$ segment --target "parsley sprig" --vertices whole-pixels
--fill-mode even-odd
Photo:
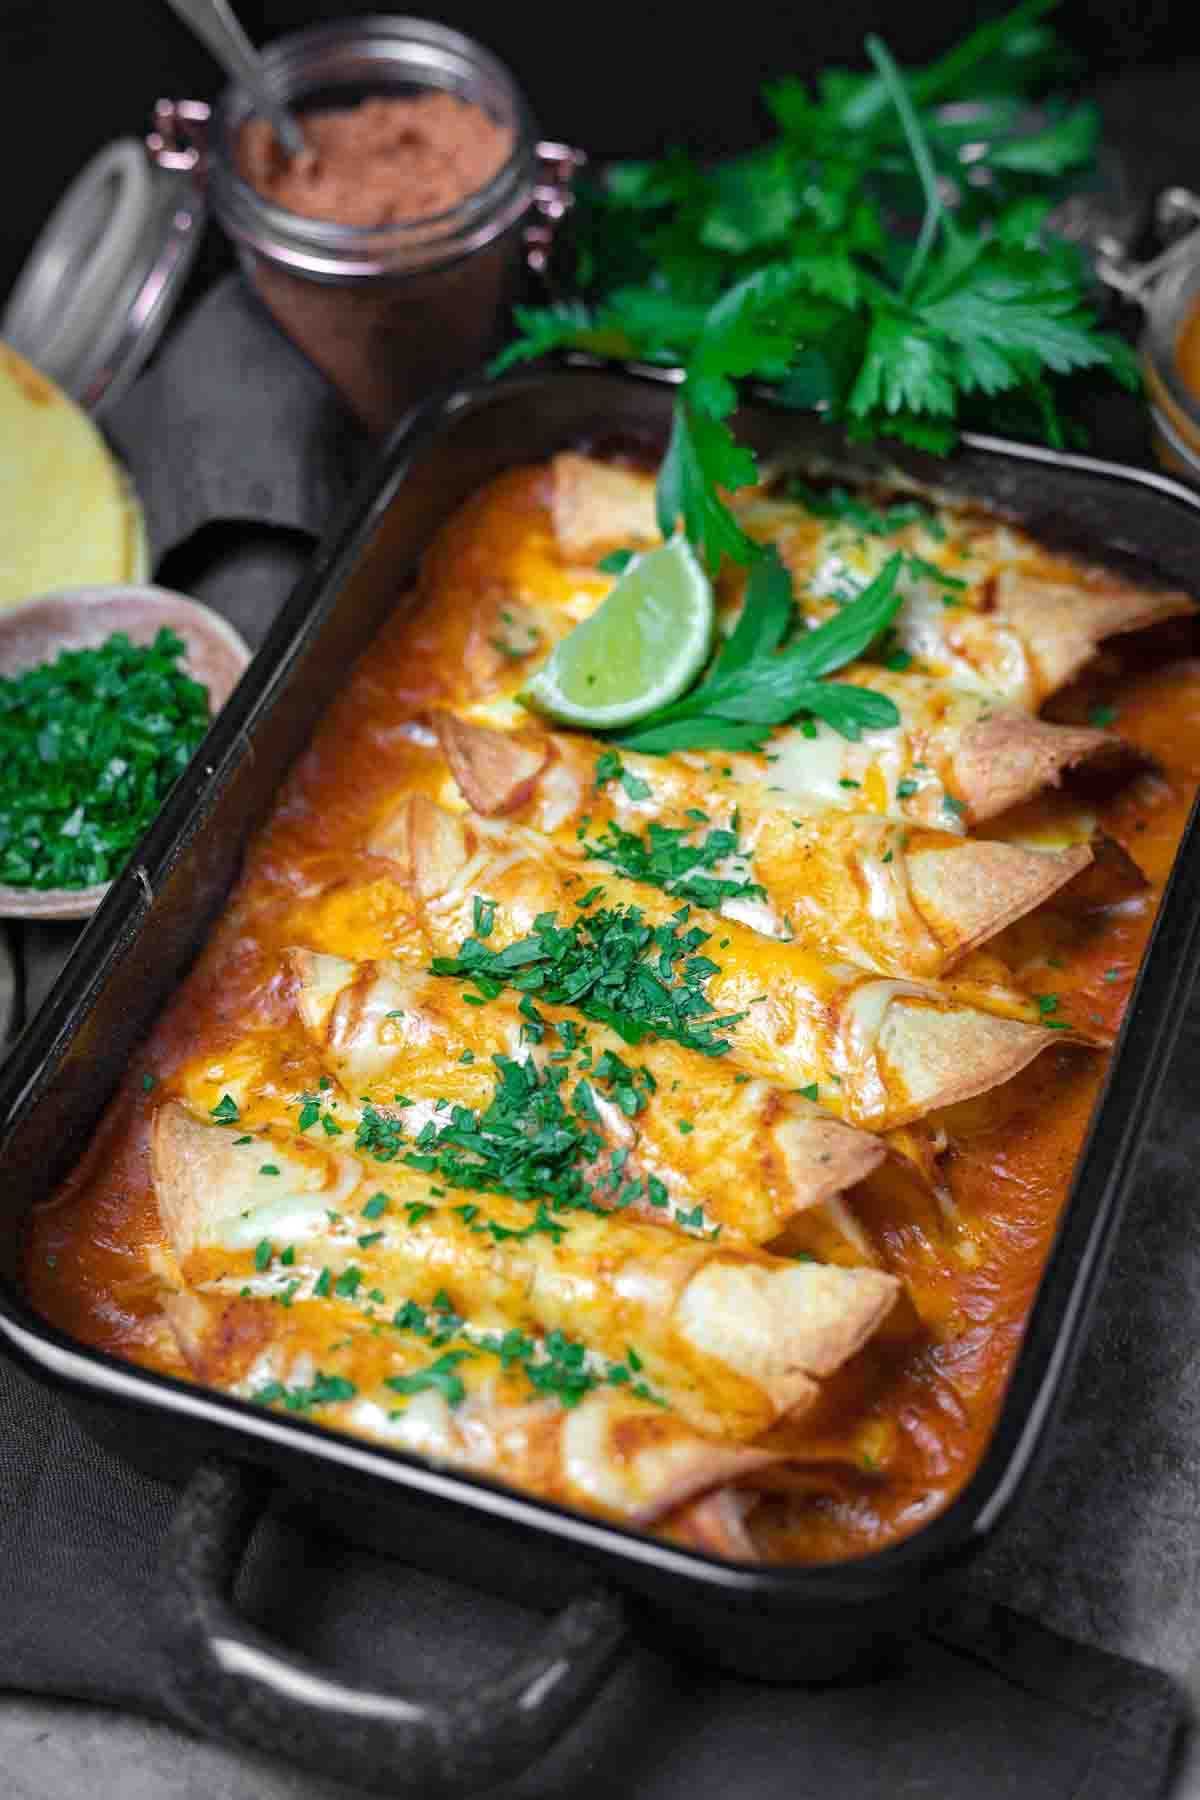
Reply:
[[[565,348],[683,368],[657,500],[664,536],[682,519],[688,537],[711,571],[724,556],[749,564],[758,550],[722,496],[758,480],[756,459],[729,428],[740,378],[767,383],[784,405],[819,409],[860,437],[893,436],[932,451],[949,449],[961,424],[1004,401],[1008,427],[1060,444],[1065,432],[1055,383],[1079,370],[1102,370],[1133,386],[1137,372],[1129,348],[1095,324],[1082,251],[1045,231],[1064,176],[1090,159],[1099,133],[1096,109],[1045,102],[1033,123],[1024,97],[1052,73],[1057,47],[1042,19],[1055,0],[1024,0],[1009,16],[988,22],[936,62],[903,75],[879,38],[866,40],[871,72],[826,71],[815,96],[798,80],[777,81],[765,92],[778,135],[742,157],[706,168],[678,151],[652,164],[617,164],[582,194],[567,227],[577,297],[553,307],[517,310],[519,335],[494,368]],[[915,241],[895,221],[919,216]]]
[[[471,1331],[443,1292],[428,1310],[410,1300],[393,1315],[393,1327],[428,1340],[435,1349],[461,1334],[470,1348],[445,1353],[426,1369],[407,1376],[387,1378],[385,1385],[406,1396],[429,1389],[440,1391],[451,1406],[460,1403],[466,1391],[461,1378],[454,1372],[458,1364],[481,1353],[498,1357],[504,1372],[520,1367],[535,1394],[553,1397],[569,1410],[599,1386],[628,1386],[632,1394],[660,1405],[667,1404],[642,1381],[634,1379],[642,1370],[642,1359],[632,1347],[627,1348],[625,1361],[590,1359],[586,1346],[554,1328],[538,1341],[515,1327],[501,1334]]]
[[[281,1404],[289,1411],[304,1412],[314,1407],[342,1403],[355,1397],[358,1391],[354,1383],[344,1377],[331,1375],[318,1371],[310,1385],[288,1386],[278,1381],[268,1382],[255,1391],[251,1398],[262,1404]]]
[[[899,713],[892,700],[873,691],[821,679],[861,656],[890,624],[904,598],[896,583],[906,561],[900,552],[892,556],[872,582],[830,619],[784,643],[796,617],[790,575],[772,546],[756,559],[748,578],[744,606],[735,628],[698,684],[676,701],[654,712],[616,740],[626,749],[659,754],[685,749],[754,749],[762,745],[772,728],[800,716],[819,717],[846,738],[858,740],[864,730],[898,725]]]
[[[666,827],[652,821],[644,834],[632,833],[610,819],[595,838],[581,840],[586,857],[607,863],[628,879],[648,884],[701,907],[716,911],[728,899],[766,899],[766,890],[747,876],[717,875],[714,870],[727,859],[744,857],[736,828],[713,827],[700,841],[689,841],[694,835],[688,827]]]

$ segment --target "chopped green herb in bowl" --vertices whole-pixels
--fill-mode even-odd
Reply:
[[[184,598],[148,588],[85,591],[34,601],[0,618],[0,911],[17,916],[83,916],[98,903],[101,889],[118,874],[207,731],[214,707],[224,703],[250,654],[225,622]],[[28,661],[39,643],[46,647],[41,661]],[[121,628],[102,632],[108,621]]]

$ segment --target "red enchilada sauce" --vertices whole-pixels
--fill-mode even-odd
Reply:
[[[46,1318],[83,1341],[175,1374],[187,1373],[157,1313],[159,1284],[145,1252],[161,1238],[145,1148],[151,1113],[173,1072],[202,1046],[210,1058],[243,1034],[247,1018],[277,1029],[274,1075],[288,1092],[303,1087],[308,1070],[278,969],[300,892],[346,870],[347,846],[362,841],[374,807],[407,776],[398,721],[445,697],[490,651],[480,624],[487,597],[545,581],[554,560],[541,471],[515,471],[469,502],[428,558],[422,580],[437,607],[386,627],[363,658],[288,783],[277,811],[252,850],[250,873],[177,1004],[157,1028],[79,1171],[34,1220],[26,1273],[32,1301]],[[905,1280],[909,1293],[881,1333],[825,1386],[816,1410],[768,1437],[791,1454],[754,1516],[754,1539],[765,1557],[806,1562],[864,1554],[914,1530],[942,1508],[968,1478],[984,1450],[1106,1067],[1103,1055],[1066,1044],[1054,1047],[1012,1082],[942,1114],[944,1204],[887,1166],[847,1196],[886,1267]],[[1200,775],[1200,662],[1187,662],[1191,628],[1177,625],[1098,658],[1088,676],[1045,709],[1062,720],[1102,716],[1156,764],[1089,805],[1119,850],[987,946],[1028,992],[1052,997],[1063,1016],[1112,1030],[1119,1024]],[[331,950],[344,931],[347,955],[380,956],[404,946],[385,882],[371,883],[367,880],[324,914]],[[803,1216],[781,1248],[844,1257],[844,1240],[820,1242]],[[1002,820],[981,835],[1002,835]]]

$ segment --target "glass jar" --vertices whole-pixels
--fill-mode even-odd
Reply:
[[[1174,241],[1150,261],[1138,265],[1125,258],[1118,247],[1100,247],[1096,270],[1105,283],[1142,310],[1145,320],[1138,349],[1150,409],[1154,455],[1166,469],[1194,483],[1200,483],[1200,361],[1192,347],[1200,331],[1200,195],[1177,186],[1160,193],[1154,210],[1158,237]]]
[[[1156,456],[1165,467],[1193,482],[1200,482],[1200,381],[1189,357],[1186,366],[1180,354],[1181,337],[1200,309],[1200,230],[1187,239],[1192,255],[1180,256],[1155,286],[1140,347],[1153,424],[1153,443]]]
[[[268,77],[293,110],[353,105],[370,96],[406,97],[438,89],[477,105],[512,133],[512,152],[492,180],[445,213],[411,222],[363,228],[312,219],[281,209],[250,186],[238,170],[238,138],[253,109],[249,95],[237,86],[226,91],[215,108],[206,136],[207,181],[213,212],[236,245],[243,274],[287,334],[332,382],[371,433],[383,432],[423,396],[474,366],[492,349],[519,270],[530,212],[554,218],[556,182],[547,178],[547,163],[559,158],[558,209],[564,208],[574,154],[561,146],[538,146],[526,102],[506,68],[486,50],[455,30],[400,16],[376,16],[318,26],[281,39],[262,52]]]

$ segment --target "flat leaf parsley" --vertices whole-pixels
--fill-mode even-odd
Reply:
[[[668,450],[659,475],[658,512],[664,536],[679,522],[710,571],[725,557],[750,564],[758,550],[723,497],[758,480],[756,457],[729,429],[742,377],[768,384],[784,405],[819,409],[860,437],[891,435],[933,452],[949,449],[961,424],[1003,400],[1006,428],[1063,442],[1057,383],[1079,370],[1101,370],[1133,386],[1137,368],[1128,347],[1095,324],[1082,252],[1044,229],[1064,176],[1090,161],[1099,134],[1096,109],[1045,98],[1032,110],[1025,96],[1044,89],[1062,55],[1042,18],[1056,0],[1026,0],[1005,17],[987,21],[937,61],[903,75],[879,39],[866,40],[873,71],[826,70],[815,94],[797,78],[774,82],[764,94],[778,131],[769,142],[733,160],[705,167],[677,150],[656,163],[618,163],[580,193],[564,234],[576,298],[544,309],[517,308],[518,335],[494,369],[562,349],[682,367]],[[914,241],[894,221],[919,218]]]

